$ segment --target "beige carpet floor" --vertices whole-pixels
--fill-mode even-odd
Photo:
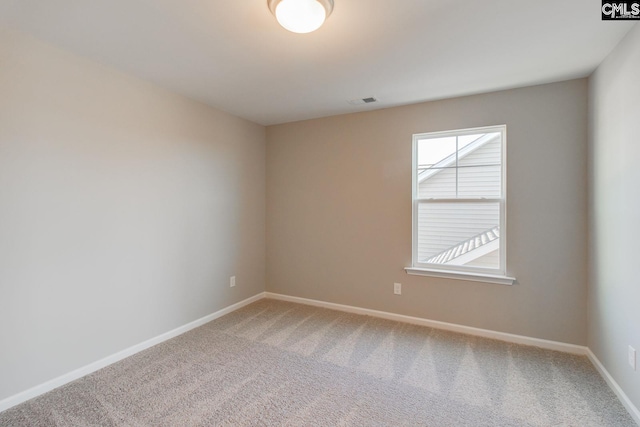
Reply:
[[[586,358],[406,324],[272,300],[262,300],[0,414],[0,426],[432,426],[635,426],[634,422]]]

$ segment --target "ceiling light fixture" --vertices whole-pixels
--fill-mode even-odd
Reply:
[[[318,29],[332,12],[334,5],[333,0],[267,0],[270,10],[274,14],[280,25],[291,32],[300,33],[308,33]]]

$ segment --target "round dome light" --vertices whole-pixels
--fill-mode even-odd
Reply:
[[[296,33],[308,33],[317,30],[331,13],[333,9],[333,0],[268,0],[269,7],[281,26],[290,31]]]

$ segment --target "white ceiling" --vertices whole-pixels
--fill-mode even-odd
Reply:
[[[308,34],[293,34],[281,28],[269,11],[266,0],[0,0],[0,24],[26,33],[242,117],[266,125],[438,99],[588,76],[634,24],[629,22],[600,21],[600,0],[336,0],[334,12],[319,31]],[[353,107],[347,100],[376,96],[381,102]]]

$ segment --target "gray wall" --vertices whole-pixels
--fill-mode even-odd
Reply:
[[[264,291],[265,253],[265,128],[173,94],[100,65],[12,32],[0,31],[0,325],[0,400]],[[238,286],[229,289],[229,276],[236,274]]]
[[[581,345],[586,345],[587,269],[587,79],[559,83],[267,127],[267,291],[356,306]],[[507,124],[508,180],[508,273],[518,278],[518,285],[509,286],[405,275],[403,268],[411,264],[411,158],[413,133]],[[392,292],[394,282],[403,283],[403,294],[395,297]]]
[[[640,353],[640,131],[638,124],[640,117],[640,25],[636,25],[590,78],[590,171],[590,268],[589,295],[589,347],[636,406],[640,409],[640,367],[634,372],[627,362],[627,349],[630,344]]]

